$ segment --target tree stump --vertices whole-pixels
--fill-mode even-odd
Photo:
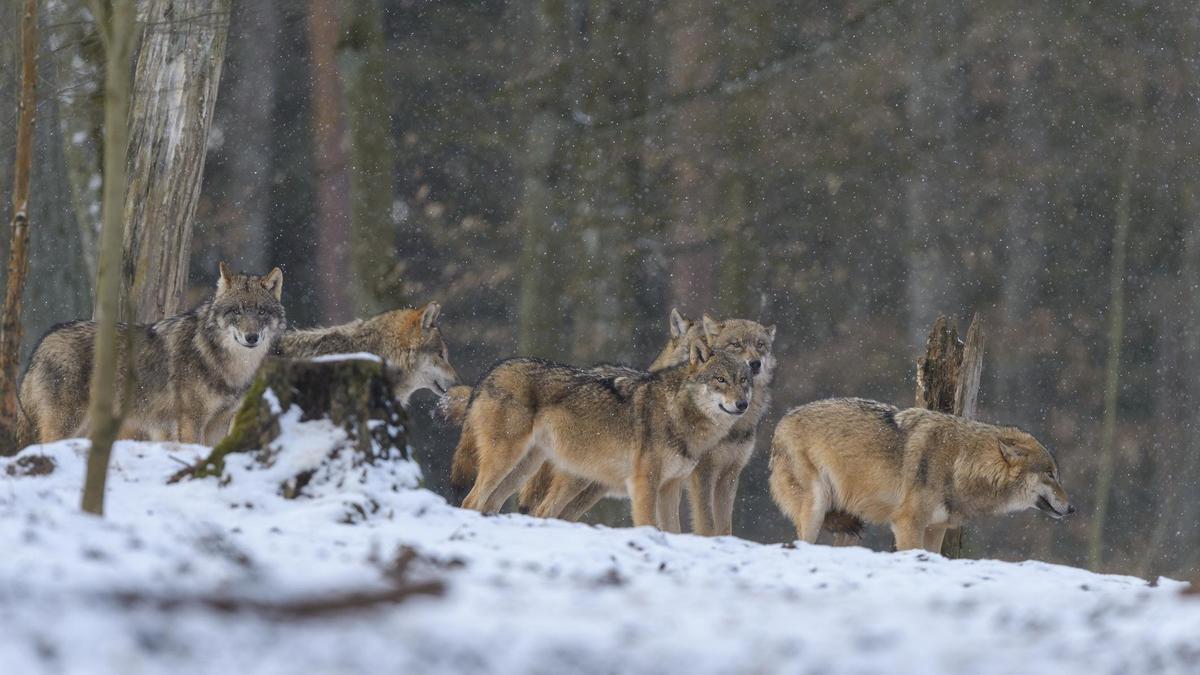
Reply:
[[[975,415],[982,368],[984,341],[981,317],[976,313],[968,330],[965,343],[959,338],[956,326],[951,326],[945,316],[940,316],[935,320],[927,339],[925,355],[919,358],[917,364],[915,406],[972,419]],[[961,558],[964,550],[964,534],[962,528],[953,528],[947,532],[941,553],[948,558]]]
[[[337,463],[340,480],[366,466],[395,460],[412,461],[406,442],[407,416],[393,394],[393,375],[381,360],[370,358],[319,357],[313,360],[270,358],[264,363],[235,415],[229,434],[214,447],[206,458],[172,476],[171,483],[189,477],[223,477],[226,472],[226,460],[234,453],[256,453],[255,462],[270,467],[285,448],[276,442],[284,431],[306,422],[326,420],[345,434],[333,440],[321,462],[288,477],[280,484],[283,497],[298,497],[317,473]]]

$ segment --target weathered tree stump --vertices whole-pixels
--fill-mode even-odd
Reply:
[[[310,360],[271,358],[264,363],[235,415],[229,434],[214,447],[206,458],[172,476],[172,482],[189,477],[222,477],[225,473],[226,461],[231,454],[255,452],[256,463],[271,466],[282,449],[276,441],[283,430],[282,424],[295,424],[325,419],[345,432],[345,438],[329,450],[329,458],[348,470],[392,460],[411,460],[406,441],[407,416],[393,394],[393,376],[383,362],[375,359],[346,357]],[[318,469],[314,466],[284,481],[280,488],[285,498],[297,497]]]
[[[974,419],[980,383],[984,342],[981,318],[976,313],[969,327],[965,343],[959,339],[957,327],[951,326],[945,316],[940,316],[935,320],[927,339],[925,354],[917,362],[915,406]],[[948,558],[963,557],[964,535],[962,528],[953,528],[946,533],[941,553]]]

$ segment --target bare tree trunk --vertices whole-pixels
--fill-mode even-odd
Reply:
[[[318,243],[317,256],[318,282],[323,313],[325,321],[340,322],[352,317],[353,309],[344,276],[350,268],[349,245],[351,222],[349,199],[350,188],[344,144],[345,134],[345,116],[342,108],[343,90],[337,60],[340,20],[335,0],[309,0],[307,21],[312,59],[312,129],[315,149]]]
[[[527,124],[522,162],[522,193],[519,213],[523,234],[519,263],[522,274],[519,302],[518,349],[520,353],[559,357],[564,343],[561,304],[565,272],[561,264],[562,234],[557,219],[561,216],[552,179],[569,130],[561,112],[568,75],[554,78],[535,78],[523,98],[523,107],[532,112]],[[557,66],[570,73],[573,45],[567,34],[570,23],[569,9],[551,0],[544,0],[530,10],[534,45],[531,51],[531,67],[535,72],[549,64],[564,64]]]
[[[272,115],[276,99],[277,56],[281,19],[274,0],[258,0],[253,2],[239,2],[234,5],[231,24],[241,31],[241,38],[229,43],[222,83],[222,102],[215,114],[218,118],[215,123],[224,133],[223,150],[227,157],[225,185],[232,202],[221,212],[231,214],[220,226],[223,243],[219,255],[245,271],[263,271],[271,268],[270,243],[271,188],[274,177],[271,168],[271,136],[283,132],[273,125]],[[208,258],[199,269],[216,269],[217,260]],[[289,270],[289,285],[295,281]],[[193,262],[200,262],[194,255]]]
[[[925,355],[918,360],[916,383],[915,406],[971,419],[975,417],[982,370],[984,338],[981,318],[976,314],[973,318],[964,344],[959,338],[956,327],[950,326],[945,316],[939,316],[935,321],[927,338]],[[964,535],[962,527],[947,531],[941,553],[948,558],[961,558],[964,552]]]
[[[393,306],[401,291],[397,269],[396,230],[391,214],[394,196],[393,167],[395,152],[390,123],[392,109],[381,14],[378,0],[364,0],[346,5],[343,11],[350,13],[346,20],[347,45],[342,49],[352,160],[349,169],[351,228],[350,248],[356,313],[362,315],[373,314]]]
[[[1105,372],[1104,413],[1101,431],[1101,446],[1094,502],[1094,508],[1089,537],[1088,564],[1091,569],[1099,569],[1103,562],[1103,538],[1112,486],[1115,462],[1115,439],[1119,398],[1120,359],[1124,330],[1124,282],[1126,263],[1126,243],[1131,220],[1130,206],[1134,165],[1140,141],[1140,130],[1136,121],[1128,134],[1125,158],[1120,170],[1111,253],[1108,352]]]
[[[119,427],[115,406],[117,338],[116,326],[121,286],[122,240],[126,176],[126,153],[129,137],[130,79],[128,66],[132,50],[134,14],[132,0],[111,0],[111,11],[107,0],[92,0],[91,7],[102,34],[106,57],[105,100],[105,155],[101,242],[97,288],[95,349],[88,417],[91,424],[91,445],[82,497],[82,510],[99,515],[103,514],[105,488],[111,449]]]
[[[0,320],[0,434],[11,438],[15,430],[17,408],[16,393],[21,340],[22,336],[21,307],[28,262],[30,184],[32,171],[32,151],[36,100],[35,93],[38,40],[36,0],[26,0],[21,22],[22,76],[14,169],[13,212],[7,277],[3,310]]]
[[[93,303],[92,286],[95,276],[86,262],[81,231],[71,196],[72,188],[67,167],[65,148],[70,145],[69,134],[63,133],[62,106],[58,96],[39,96],[38,115],[34,138],[29,221],[38,225],[30,231],[28,255],[31,283],[26,285],[22,307],[23,340],[21,346],[21,361],[25,364],[37,341],[49,327],[64,320],[91,316]],[[37,74],[40,90],[56,93],[63,82],[55,62],[50,30],[54,16],[44,8],[39,14],[40,41]]]
[[[186,285],[194,216],[199,197],[209,133],[226,45],[231,0],[151,0],[138,57],[130,122],[130,147],[137,150],[129,155],[129,180],[124,212],[125,219],[123,289],[120,316],[127,321],[148,322],[178,313]]]

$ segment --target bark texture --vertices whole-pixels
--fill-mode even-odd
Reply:
[[[350,185],[345,147],[346,127],[345,114],[342,107],[343,91],[337,58],[340,23],[337,3],[332,0],[309,0],[307,21],[312,63],[312,129],[315,151],[318,245],[317,264],[323,319],[328,322],[342,322],[352,317],[353,305],[343,279],[343,272],[351,267],[348,245],[351,228],[350,203]]]
[[[138,57],[130,122],[129,180],[124,212],[125,219],[122,318],[128,321],[149,322],[178,313],[186,286],[194,216],[198,200],[211,123],[226,45],[231,0],[150,0]]]
[[[128,129],[131,85],[128,66],[132,51],[134,15],[132,0],[94,0],[90,5],[100,27],[106,57],[104,143],[105,148],[101,243],[96,299],[96,334],[88,416],[91,422],[91,440],[81,506],[84,511],[98,515],[103,515],[106,480],[111,451],[119,426],[115,405],[116,385],[115,381],[118,302],[121,288],[122,233],[126,180],[125,152],[129,138]]]
[[[959,416],[970,419],[975,417],[982,370],[984,337],[981,318],[976,313],[968,330],[965,343],[959,339],[957,328],[951,325],[945,316],[939,316],[935,321],[927,338],[925,355],[918,360],[916,386],[915,406]],[[942,555],[951,558],[963,557],[964,550],[964,536],[962,528],[948,530],[942,548]]]
[[[271,444],[280,434],[279,417],[294,405],[301,410],[301,421],[325,418],[346,431],[355,466],[393,459],[410,459],[406,438],[407,417],[393,395],[391,377],[381,362],[363,359],[322,362],[271,358],[264,364],[237,412],[230,432],[200,463],[177,474],[173,480],[189,477],[222,476],[226,457],[233,453],[260,451],[263,463],[271,463]],[[292,499],[300,494],[311,476],[299,475],[290,478],[280,487],[284,495]]]
[[[32,153],[36,101],[35,94],[37,51],[38,44],[36,0],[25,0],[21,20],[22,70],[14,170],[13,209],[7,278],[5,289],[3,312],[0,316],[0,433],[7,437],[14,431],[17,408],[16,393],[22,329],[21,316],[22,299],[28,265],[29,217],[30,190],[33,158]]]

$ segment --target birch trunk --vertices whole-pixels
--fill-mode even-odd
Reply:
[[[199,197],[209,134],[226,45],[231,0],[151,0],[138,57],[129,127],[128,185],[124,210],[124,259],[120,315],[125,321],[150,322],[178,313],[186,286],[194,215]]]

